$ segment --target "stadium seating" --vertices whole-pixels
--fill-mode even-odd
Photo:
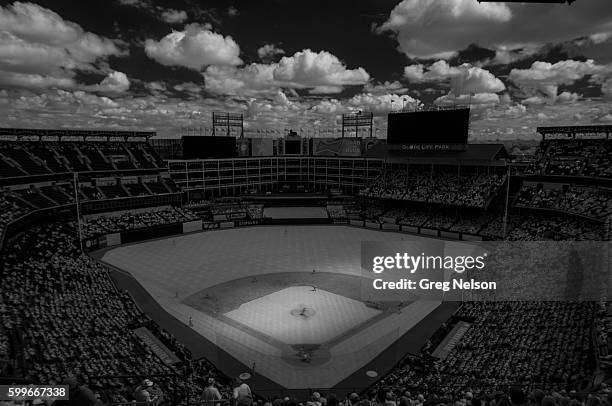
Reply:
[[[55,173],[124,170],[165,168],[165,164],[147,143],[141,142],[103,142],[97,141],[75,142],[28,142],[0,141],[0,177],[7,177]]]
[[[94,217],[83,220],[82,224],[83,236],[88,237],[100,234],[104,234],[149,227],[152,227],[164,224],[170,224],[195,220],[199,218],[187,209],[171,207],[164,207],[162,208],[152,208],[145,211],[121,213],[116,215],[110,214]]]
[[[541,389],[552,392],[564,393],[583,390],[590,386],[591,375],[595,367],[595,361],[592,355],[590,326],[593,319],[600,313],[601,305],[593,302],[569,303],[553,302],[465,302],[449,323],[460,320],[471,322],[471,327],[444,360],[429,356],[438,343],[430,343],[419,356],[410,356],[370,392],[370,397],[376,397],[380,392],[394,400],[406,396],[427,404],[468,404],[475,399],[486,401],[500,395],[522,392],[525,400],[511,404],[527,404],[526,390]],[[450,331],[451,325],[443,325],[444,333]]]
[[[372,197],[419,202],[424,202],[471,207],[486,207],[489,201],[496,193],[505,180],[505,176],[494,174],[475,174],[458,176],[456,172],[450,172],[440,171],[432,173],[416,170],[405,171],[393,170],[387,170],[359,194],[366,197]]]
[[[534,174],[577,177],[579,176],[608,178],[612,177],[612,167],[609,166],[612,159],[612,140],[607,140],[603,139],[595,140],[583,139],[585,140],[546,140],[541,143],[536,154],[536,159],[527,169],[527,174]]]
[[[612,201],[610,191],[589,187],[574,186],[565,188],[555,187],[545,189],[540,185],[531,184],[523,186],[518,196],[515,204],[518,206],[551,209],[562,211],[601,220],[612,214]]]
[[[131,332],[138,327],[145,326],[154,333],[186,363],[190,363],[188,351],[139,311],[129,295],[116,289],[104,267],[78,251],[74,242],[74,224],[52,223],[42,226],[36,226],[26,231],[10,244],[2,260],[0,271],[4,287],[0,292],[0,317],[2,324],[0,331],[0,356],[23,357],[27,366],[26,377],[33,381],[59,385],[66,376],[75,376],[83,383],[89,375],[147,375],[182,372],[175,367],[164,364]],[[106,379],[93,388],[110,401],[132,401],[133,383],[118,379]],[[189,389],[201,393],[200,381],[208,376],[214,376],[223,383],[223,377],[209,363],[200,362],[193,366],[199,375],[178,382],[180,393],[187,393]],[[11,345],[11,337],[6,333],[16,330],[21,334],[21,355],[10,353],[18,348]],[[160,389],[167,393],[173,392],[167,384]]]
[[[226,378],[206,359],[191,363],[189,351],[172,336],[139,311],[129,294],[117,290],[105,267],[77,250],[75,224],[54,221],[31,226],[5,242],[0,269],[3,288],[0,292],[0,359],[21,359],[24,376],[35,382],[58,383],[67,375],[76,375],[81,382],[94,375],[119,375],[180,373],[179,393],[201,393],[205,378],[215,377],[225,398],[231,397]],[[349,405],[421,406],[426,405],[479,406],[477,400],[495,406],[528,404],[519,400],[520,395],[539,387],[530,406],[595,406],[612,401],[606,394],[580,398],[570,392],[588,390],[599,354],[603,368],[612,366],[612,361],[607,350],[611,324],[600,303],[505,302],[483,303],[466,302],[440,330],[447,333],[457,319],[469,321],[473,326],[443,361],[432,359],[431,352],[439,338],[433,337],[422,353],[404,359],[395,369],[364,393],[353,396]],[[330,219],[356,219],[473,234],[496,240],[504,239],[502,211],[487,208],[506,178],[498,174],[413,170],[409,172],[389,169],[364,189],[354,203],[327,205]],[[72,172],[110,171],[116,182],[108,184],[89,178],[79,184],[79,198],[88,201],[167,194],[180,191],[174,182],[157,174],[154,179],[139,175],[127,182],[116,172],[143,169],[165,169],[165,165],[147,143],[123,142],[4,142],[0,142],[0,178]],[[601,221],[612,214],[609,194],[602,188],[571,185],[565,187],[526,182],[518,193],[514,206],[521,209],[508,215],[507,240],[604,240]],[[182,208],[168,206],[83,216],[83,234],[87,237],[206,218],[263,219],[263,206],[239,199],[193,203]],[[547,141],[540,146],[539,159],[528,168],[527,175],[611,177],[609,141]],[[68,180],[36,181],[0,188],[0,237],[9,223],[35,210],[74,203],[74,187]],[[133,402],[134,380],[104,379],[91,387],[106,402]],[[163,364],[132,332],[137,327],[147,327],[182,360],[178,367]],[[539,212],[522,213],[524,208],[551,209],[589,218]],[[441,209],[435,205],[413,209],[404,202],[434,203],[451,207]],[[158,381],[160,391],[172,393],[171,382]],[[274,406],[297,406],[297,402],[277,399]],[[394,200],[391,208],[380,202],[381,198]],[[15,345],[14,331],[21,335],[20,345]],[[552,403],[541,400],[554,395]]]

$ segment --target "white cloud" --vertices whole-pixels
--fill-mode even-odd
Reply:
[[[474,0],[404,0],[392,10],[387,21],[378,28],[378,32],[390,31],[395,32],[401,49],[407,56],[426,58],[441,58],[446,59],[452,56],[459,49],[470,43],[467,39],[473,35],[474,31],[479,31],[498,24],[508,22],[512,17],[512,13],[506,4],[499,3],[489,3],[479,4]]]
[[[390,32],[397,38],[400,50],[410,57],[423,58],[439,58],[446,59],[472,43],[487,47],[512,46],[519,44],[544,44],[550,42],[557,42],[611,31],[610,6],[609,0],[590,0],[567,7],[538,4],[507,4],[503,2],[480,3],[476,0],[402,0],[391,12],[386,22],[376,28],[378,33]],[[595,40],[601,40],[601,36],[596,36]]]
[[[603,32],[590,35],[589,37],[595,44],[599,44],[607,41],[612,38],[612,31],[610,32]]]
[[[108,74],[98,85],[88,87],[91,90],[103,92],[118,93],[124,92],[128,90],[130,86],[130,82],[126,74],[122,72],[117,71],[113,71]]]
[[[492,73],[487,70],[467,64],[463,64],[456,67],[451,67],[445,60],[440,60],[426,68],[420,64],[407,66],[404,70],[404,76],[412,82],[426,82],[450,80],[451,88],[454,94],[487,93],[496,93],[505,90],[505,86],[501,80],[495,77]]]
[[[382,94],[376,95],[368,93],[363,93],[354,96],[346,102],[352,108],[366,111],[370,111],[376,114],[383,114],[392,111],[401,110],[402,108],[411,106],[415,107],[422,102],[407,95],[389,94]]]
[[[282,48],[278,48],[273,44],[265,44],[257,50],[258,55],[260,59],[265,60],[267,60],[276,56],[277,55],[285,54],[285,52]]]
[[[548,62],[535,61],[529,69],[513,69],[510,73],[509,79],[518,84],[550,85],[569,84],[583,77],[588,74],[592,74],[601,70],[601,67],[595,64],[593,60],[589,60],[585,62],[572,60],[566,60],[552,64]]]
[[[186,12],[183,10],[168,9],[162,12],[161,17],[164,21],[170,24],[177,24],[182,23],[187,20],[188,17]]]
[[[16,2],[8,7],[0,7],[0,83],[7,86],[14,86],[38,88],[53,87],[73,88],[77,86],[75,79],[75,70],[103,73],[108,73],[95,65],[112,55],[122,55],[123,53],[113,41],[85,31],[77,24],[67,21],[53,11],[31,3]]]
[[[441,105],[469,105],[476,108],[491,107],[500,104],[500,98],[498,94],[494,93],[478,93],[471,95],[464,94],[459,96],[449,93],[449,94],[439,97],[434,102],[434,104]]]
[[[325,99],[320,101],[312,107],[312,111],[323,114],[329,115],[333,115],[343,113],[349,111],[348,107],[344,106],[339,100],[335,99]]]
[[[170,66],[182,66],[196,70],[200,70],[208,65],[227,66],[241,65],[242,61],[239,57],[240,49],[238,45],[231,37],[212,32],[209,27],[196,24],[190,24],[182,31],[174,31],[158,41],[150,39],[145,40],[145,51],[148,56],[163,65]]]
[[[322,86],[314,86],[316,87],[310,89],[309,92],[311,94],[335,94],[339,93],[343,90],[343,86],[332,86],[324,85]]]
[[[19,87],[35,89],[41,89],[53,87],[54,88],[72,88],[76,87],[76,81],[71,77],[57,77],[48,75],[16,73],[16,72],[0,71],[0,85],[10,87]]]
[[[522,104],[529,106],[546,104],[549,99],[545,97],[541,96],[532,96],[527,98],[522,101]]]
[[[513,69],[509,75],[509,80],[517,84],[528,97],[529,102],[533,102],[540,92],[546,95],[553,103],[557,97],[558,89],[559,85],[570,85],[588,75],[592,75],[592,80],[602,82],[608,77],[612,76],[612,64],[608,65],[598,65],[592,60],[583,61],[569,60],[565,60],[553,64],[548,62],[536,61],[527,69]]]
[[[252,63],[242,68],[215,66],[209,66],[203,73],[206,90],[218,94],[244,96],[267,95],[275,92],[278,88],[274,82],[273,75],[274,65]]]
[[[127,6],[139,7],[144,8],[148,7],[146,1],[142,0],[118,0],[120,4]]]
[[[145,84],[145,88],[149,90],[152,93],[158,95],[163,95],[163,94],[167,89],[167,87],[165,83],[160,81],[155,81],[153,82],[149,82]]]
[[[83,57],[90,61],[92,57],[108,55],[117,52],[113,42],[107,39],[99,37],[94,34],[85,32],[79,25],[65,20],[59,15],[51,10],[32,3],[15,2],[11,5],[4,7],[0,7],[0,30],[9,32],[26,41],[60,47],[65,47],[76,53],[78,57]],[[88,45],[93,47],[88,49]]]
[[[578,93],[564,91],[560,94],[553,93],[549,93],[545,95],[538,95],[532,96],[522,100],[522,104],[530,106],[535,106],[548,104],[563,103],[574,103],[582,97]]]
[[[556,101],[558,103],[573,103],[579,100],[581,96],[578,93],[565,91],[558,95],[557,94]]]
[[[543,48],[542,46],[531,44],[527,44],[522,46],[512,46],[512,47],[504,45],[498,46],[495,51],[495,56],[491,59],[483,62],[483,65],[507,65],[530,57],[540,52]]]
[[[408,88],[398,81],[394,81],[392,82],[386,81],[383,83],[379,83],[375,84],[370,81],[364,85],[364,89],[363,89],[365,93],[380,94],[391,93],[395,93],[400,94],[408,92]]]
[[[314,52],[309,49],[305,49],[289,57],[282,57],[276,66],[273,72],[273,76],[276,81],[290,87],[302,88],[323,86],[363,85],[369,80],[369,75],[363,68],[349,69],[334,55],[326,51]]]
[[[185,83],[178,84],[174,86],[173,85],[173,89],[178,90],[176,91],[186,92],[194,94],[198,94],[203,90],[201,86],[195,83],[191,82],[183,82]]]
[[[310,89],[310,93],[321,93],[325,94],[338,93],[347,85],[358,85],[366,83],[370,77],[363,68],[349,69],[335,56],[325,51],[317,53],[307,49],[291,56],[282,58],[278,63],[265,64],[253,63],[242,68],[230,67],[209,66],[203,74],[207,90],[219,94],[246,96],[263,95],[269,95],[281,88]]]

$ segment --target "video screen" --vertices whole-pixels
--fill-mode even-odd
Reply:
[[[468,139],[469,119],[469,109],[454,110],[426,111],[388,114],[388,119],[387,142],[390,144],[466,144]]]
[[[183,144],[183,159],[227,158],[236,156],[236,140],[234,137],[204,136],[186,136],[182,138]]]

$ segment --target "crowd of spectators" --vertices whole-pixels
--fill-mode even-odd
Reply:
[[[171,206],[144,210],[133,212],[125,212],[114,215],[112,213],[83,219],[82,224],[83,237],[89,237],[102,234],[112,233],[129,230],[183,222],[196,220],[199,218],[193,213],[187,209]]]
[[[482,225],[490,224],[497,216],[491,213],[474,214],[470,215],[465,213],[459,213],[455,221],[451,227],[450,226],[450,231],[471,234],[478,234],[484,226]]]
[[[362,200],[360,206],[347,209],[348,217],[375,222],[388,222],[413,227],[421,227],[477,235],[490,240],[504,240],[504,218],[503,213],[495,212],[472,212],[448,210],[426,212],[418,210],[391,208],[386,208],[375,201]],[[510,214],[507,219],[505,240],[603,240],[605,228],[601,222],[580,218],[542,213],[543,214],[522,215]]]
[[[546,140],[541,143],[536,153],[535,159],[526,170],[526,174],[586,177],[595,177],[608,178],[612,177],[612,167],[609,165],[612,160],[612,140],[594,139],[589,140]]]
[[[533,184],[525,184],[521,189],[515,203],[518,206],[522,206],[557,210],[602,220],[612,213],[612,193],[608,190],[600,189],[592,187],[582,187],[574,186],[549,188],[545,188],[541,185]]]
[[[504,182],[505,176],[492,173],[464,174],[460,175],[454,172],[441,171],[431,172],[415,170],[386,170],[360,193],[362,196],[421,202],[425,202],[470,207],[485,207]]]
[[[590,387],[595,366],[591,332],[592,321],[600,309],[600,305],[593,302],[465,302],[453,318],[471,323],[466,333],[445,358],[435,358],[430,355],[437,345],[428,345],[419,356],[409,356],[390,374],[381,380],[371,392],[371,397],[383,392],[385,397],[392,401],[406,397],[403,404],[412,405],[418,403],[458,405],[457,401],[469,405],[471,400],[478,399],[483,402],[497,394],[512,387],[531,389],[539,388],[567,395],[571,391],[582,391]],[[445,330],[450,332],[450,325],[444,325]]]
[[[183,395],[187,393],[202,393],[202,381],[212,376],[222,382],[224,377],[210,364],[203,360],[193,362],[188,350],[177,342],[171,335],[160,328],[138,309],[130,296],[115,287],[105,267],[76,249],[76,227],[74,223],[52,223],[28,229],[7,243],[0,270],[3,288],[0,292],[0,359],[9,339],[7,331],[19,331],[21,335],[22,359],[26,378],[34,382],[61,384],[69,375],[84,383],[93,376],[126,375],[182,374],[185,368],[191,368],[188,379],[178,379],[178,392]],[[102,378],[92,380],[92,389],[105,401],[133,401],[136,381],[116,378]],[[167,365],[158,358],[151,349],[134,334],[133,329],[146,326],[181,359],[179,364]],[[159,390],[165,393],[173,393],[172,380],[157,382]]]
[[[512,217],[515,225],[509,229],[507,239],[519,241],[552,240],[574,240],[578,241],[595,240],[604,240],[604,227],[601,223],[558,215],[553,216],[549,215],[529,215],[531,216]]]
[[[28,378],[35,382],[58,384],[68,375],[77,375],[82,380],[89,376],[98,375],[137,373],[149,374],[170,372],[166,367],[134,339],[128,327],[143,317],[127,295],[116,291],[105,269],[88,257],[79,253],[74,243],[75,237],[74,226],[52,224],[32,228],[18,236],[5,250],[2,266],[3,288],[1,294],[3,303],[2,322],[7,331],[18,326],[23,335],[24,355]]]
[[[24,215],[29,211],[33,209],[31,206],[29,207],[18,200],[18,198],[14,196],[12,192],[5,190],[0,190],[0,236],[2,236],[4,228],[11,222]]]

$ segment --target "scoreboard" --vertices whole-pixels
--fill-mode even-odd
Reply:
[[[393,113],[388,115],[387,145],[390,150],[416,151],[443,151],[462,150],[466,149],[468,138],[470,108],[464,108],[459,109],[433,110]]]
[[[236,150],[237,146],[235,137],[219,136],[182,136],[183,155],[183,159],[225,158],[236,157]]]

